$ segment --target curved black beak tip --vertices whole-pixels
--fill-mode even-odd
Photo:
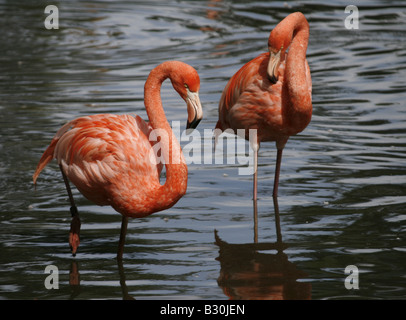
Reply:
[[[186,126],[187,133],[189,133],[194,129],[197,127],[201,120],[201,119],[194,118],[191,122],[187,121],[187,125]]]
[[[267,76],[268,80],[273,84],[276,84],[278,80],[278,77],[273,75],[269,75],[267,72]]]

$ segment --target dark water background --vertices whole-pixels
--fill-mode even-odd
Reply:
[[[0,195],[0,299],[120,299],[128,295],[137,299],[225,299],[232,298],[367,299],[404,299],[406,295],[406,71],[406,3],[402,1],[334,1],[328,4],[324,1],[53,1],[59,9],[59,30],[47,30],[44,26],[46,1],[0,1]],[[295,11],[304,12],[310,24],[308,59],[312,72],[314,117],[305,132],[290,139],[285,149],[279,193],[280,219],[283,241],[287,247],[282,253],[272,250],[276,235],[272,194],[275,152],[274,143],[262,143],[259,160],[258,247],[253,247],[254,231],[251,177],[238,175],[239,165],[190,164],[188,193],[172,208],[143,219],[130,221],[123,265],[118,265],[115,258],[121,218],[112,208],[92,205],[75,190],[75,196],[82,218],[82,240],[77,257],[72,259],[67,242],[70,219],[68,200],[62,178],[55,161],[42,172],[35,191],[31,178],[40,156],[59,127],[67,121],[82,115],[102,113],[137,113],[146,119],[143,103],[143,85],[150,70],[165,60],[181,60],[195,67],[202,80],[200,95],[206,116],[199,126],[199,132],[213,129],[217,120],[217,104],[227,80],[246,62],[265,51],[270,30],[287,15]],[[184,104],[167,82],[161,90],[168,120],[186,120]],[[359,29],[345,29],[345,8],[350,3],[358,6]],[[344,284],[348,264],[359,268],[359,289],[347,290]],[[59,269],[59,289],[47,290],[44,284],[48,264]],[[78,272],[80,279],[75,282],[74,277]]]

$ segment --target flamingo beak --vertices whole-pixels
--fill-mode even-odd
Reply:
[[[192,92],[188,90],[187,91],[187,95],[186,99],[188,116],[186,129],[194,129],[196,128],[203,117],[203,113],[201,104],[198,92]]]
[[[271,50],[270,51],[270,57],[269,62],[267,68],[267,75],[269,80],[274,84],[278,81],[278,71],[280,63],[281,55],[281,50],[280,50],[276,53]]]

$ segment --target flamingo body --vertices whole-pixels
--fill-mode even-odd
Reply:
[[[222,130],[231,129],[244,129],[248,138],[248,129],[257,129],[258,139],[261,141],[275,141],[275,136],[284,130],[280,109],[281,99],[280,93],[282,88],[280,82],[274,85],[267,79],[266,72],[266,65],[269,59],[269,54],[265,53],[252,60],[241,68],[230,80],[223,91],[219,106],[219,120],[216,126]],[[259,130],[269,125],[272,124],[272,130]]]
[[[129,217],[143,217],[157,211],[156,202],[150,197],[151,193],[157,192],[160,186],[159,178],[163,165],[159,163],[151,149],[156,142],[150,141],[149,137],[153,128],[138,116],[126,115],[101,114],[78,118],[69,122],[60,129],[39,163],[44,167],[52,158],[56,159],[69,179],[86,198],[100,206],[110,205],[119,212]],[[186,191],[187,180],[178,181],[179,199]],[[34,181],[39,174],[37,170]]]
[[[249,129],[255,129],[257,133],[257,141],[251,141],[256,157],[261,142],[270,141],[275,141],[278,151],[277,163],[275,173],[274,197],[277,193],[280,164],[282,151],[290,136],[295,135],[305,129],[311,120],[312,110],[311,92],[312,88],[310,70],[306,57],[306,52],[309,34],[308,22],[301,12],[291,14],[279,23],[270,34],[268,41],[269,52],[261,54],[247,63],[231,77],[223,91],[219,104],[219,119],[215,127],[222,130],[231,129],[235,132],[239,129],[245,129],[245,139],[249,140]],[[254,192],[254,199],[256,199],[257,158],[255,157]]]
[[[72,182],[85,197],[98,205],[109,205],[123,215],[122,236],[126,229],[127,218],[140,218],[171,207],[187,192],[187,166],[179,145],[165,117],[160,96],[160,86],[165,79],[170,78],[174,88],[186,102],[188,113],[187,128],[195,128],[202,117],[201,103],[198,94],[200,82],[197,72],[189,65],[176,61],[170,61],[161,64],[151,71],[144,88],[145,106],[150,122],[146,122],[136,115],[123,115],[103,114],[80,117],[67,123],[59,130],[42,156],[33,177],[34,184],[43,169],[52,159],[56,159],[64,177]],[[74,252],[77,248],[80,223],[72,221],[73,234],[77,240],[70,240]],[[166,168],[166,180],[164,184],[160,184],[160,175],[164,164]],[[158,158],[158,153],[164,154],[165,162]],[[68,194],[70,189],[66,180]]]

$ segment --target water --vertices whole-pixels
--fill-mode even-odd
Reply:
[[[5,299],[213,299],[243,298],[328,299],[402,299],[406,297],[406,239],[406,153],[406,72],[406,5],[401,1],[356,1],[360,14],[359,29],[346,29],[344,25],[346,0],[327,5],[321,1],[259,1],[72,1],[59,3],[59,30],[47,30],[44,26],[46,4],[35,1],[0,1],[1,20],[0,91],[0,171],[0,298]],[[275,251],[276,227],[272,195],[275,149],[271,142],[261,145],[259,163],[258,244],[254,245],[254,228],[251,177],[238,175],[239,164],[190,164],[188,193],[172,208],[143,219],[130,221],[123,263],[118,265],[115,258],[121,218],[112,208],[94,206],[73,190],[82,218],[81,246],[75,259],[71,256],[67,242],[70,220],[68,200],[62,179],[55,161],[42,172],[35,190],[31,178],[40,156],[58,128],[68,120],[86,114],[135,112],[146,119],[143,103],[143,85],[150,70],[162,61],[176,59],[194,66],[200,74],[202,84],[200,95],[204,108],[204,119],[199,126],[199,132],[213,129],[217,120],[217,104],[227,80],[244,63],[265,51],[270,30],[287,15],[295,11],[303,12],[311,25],[308,58],[312,72],[314,117],[305,132],[290,139],[285,149],[279,193],[280,224],[284,252]],[[185,106],[167,82],[161,91],[168,119],[186,121]],[[345,267],[355,264],[359,271],[359,289],[345,289]],[[45,267],[55,265],[59,272],[59,289],[47,289]]]

